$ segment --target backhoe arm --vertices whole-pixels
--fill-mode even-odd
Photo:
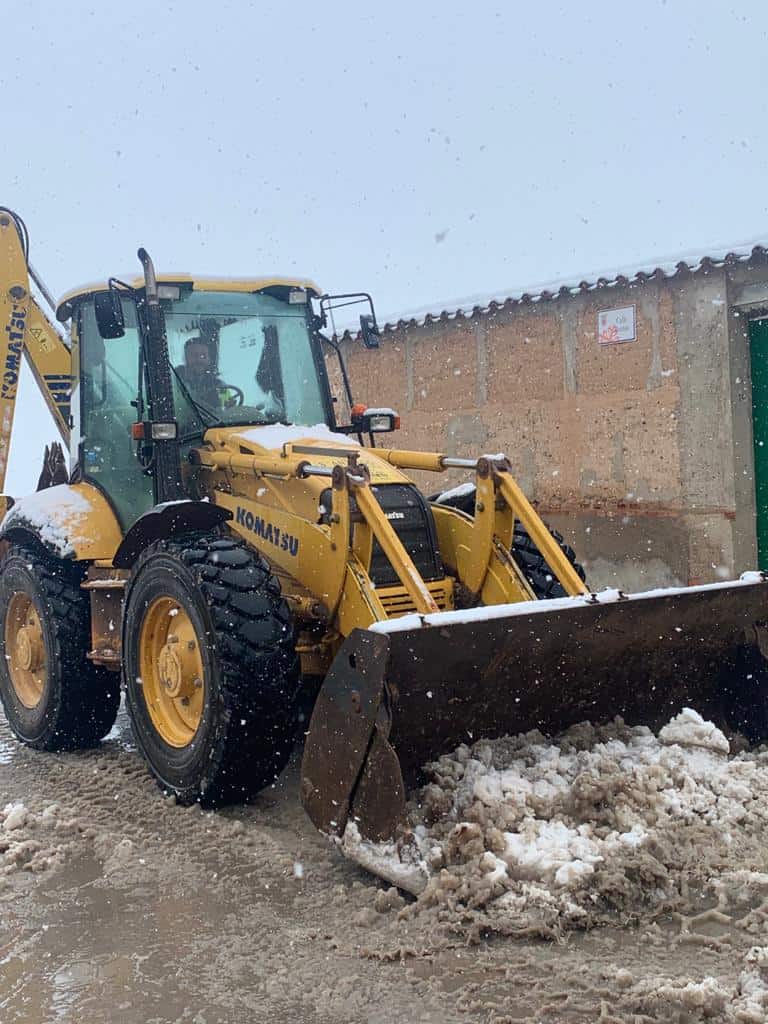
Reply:
[[[0,340],[0,491],[4,490],[22,355],[24,355],[55,422],[65,446],[69,443],[69,424],[71,385],[71,355],[69,349],[40,307],[31,292],[26,231],[22,221],[9,210],[0,207],[0,320],[3,330]]]

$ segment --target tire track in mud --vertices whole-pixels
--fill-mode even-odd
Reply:
[[[360,955],[369,914],[380,886],[358,868],[346,862],[311,828],[295,798],[295,768],[250,806],[213,813],[178,806],[160,794],[136,752],[121,739],[108,740],[99,750],[45,756],[15,744],[1,725],[0,800],[21,801],[38,821],[46,808],[57,804],[59,823],[42,841],[63,850],[63,863],[43,877],[19,869],[6,876],[8,887],[0,893],[0,948],[9,945],[0,973],[0,1016],[4,1022],[41,1020],[64,1007],[85,1024],[103,1020],[190,1020],[221,1021],[263,1019],[328,1022],[366,1020],[463,1020],[421,982],[407,980],[398,964],[381,964]],[[41,832],[34,820],[23,838],[37,839]]]
[[[117,735],[93,751],[47,756],[18,746],[0,724],[0,801],[23,801],[34,820],[55,803],[60,824],[46,830],[33,822],[22,837],[63,848],[62,856],[40,874],[11,869],[0,892],[0,1019],[9,1024],[72,1018],[86,1024],[107,1021],[208,1024],[263,1019],[326,1024],[412,1022],[545,1022],[730,1020],[719,1007],[735,992],[747,952],[765,926],[761,898],[745,893],[745,912],[755,913],[755,935],[719,920],[707,893],[690,899],[702,911],[699,919],[672,916],[639,928],[609,927],[570,935],[560,942],[482,936],[472,945],[473,912],[439,906],[414,914],[412,903],[340,856],[308,823],[296,797],[296,763],[251,806],[214,813],[179,807],[160,794],[132,746],[122,714]],[[707,975],[716,985],[700,988]]]

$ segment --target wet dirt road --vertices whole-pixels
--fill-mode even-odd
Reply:
[[[675,919],[640,928],[616,927],[569,935],[563,943],[490,937],[471,943],[456,925],[427,914],[402,918],[403,897],[341,857],[312,829],[295,797],[296,764],[252,806],[213,813],[180,808],[160,794],[132,745],[123,713],[111,738],[96,751],[45,756],[18,746],[0,721],[0,805],[21,801],[26,808],[0,828],[0,1021],[7,1024],[131,1022],[215,1024],[250,1021],[389,1024],[475,1022],[693,1021],[732,1018],[710,1014],[706,998],[672,1003],[654,995],[633,997],[642,979],[664,976],[698,984],[707,975],[733,986],[754,935],[736,935],[705,909],[698,931]]]

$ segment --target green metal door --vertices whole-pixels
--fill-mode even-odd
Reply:
[[[749,328],[752,384],[754,458],[755,476],[756,512],[756,527],[758,550],[758,565],[761,570],[768,570],[768,318],[750,321]]]

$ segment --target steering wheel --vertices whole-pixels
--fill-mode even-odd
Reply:
[[[234,403],[230,403],[241,407],[244,403],[244,394],[243,390],[233,385],[219,381],[216,386],[218,392],[233,392],[235,395],[235,399]]]

